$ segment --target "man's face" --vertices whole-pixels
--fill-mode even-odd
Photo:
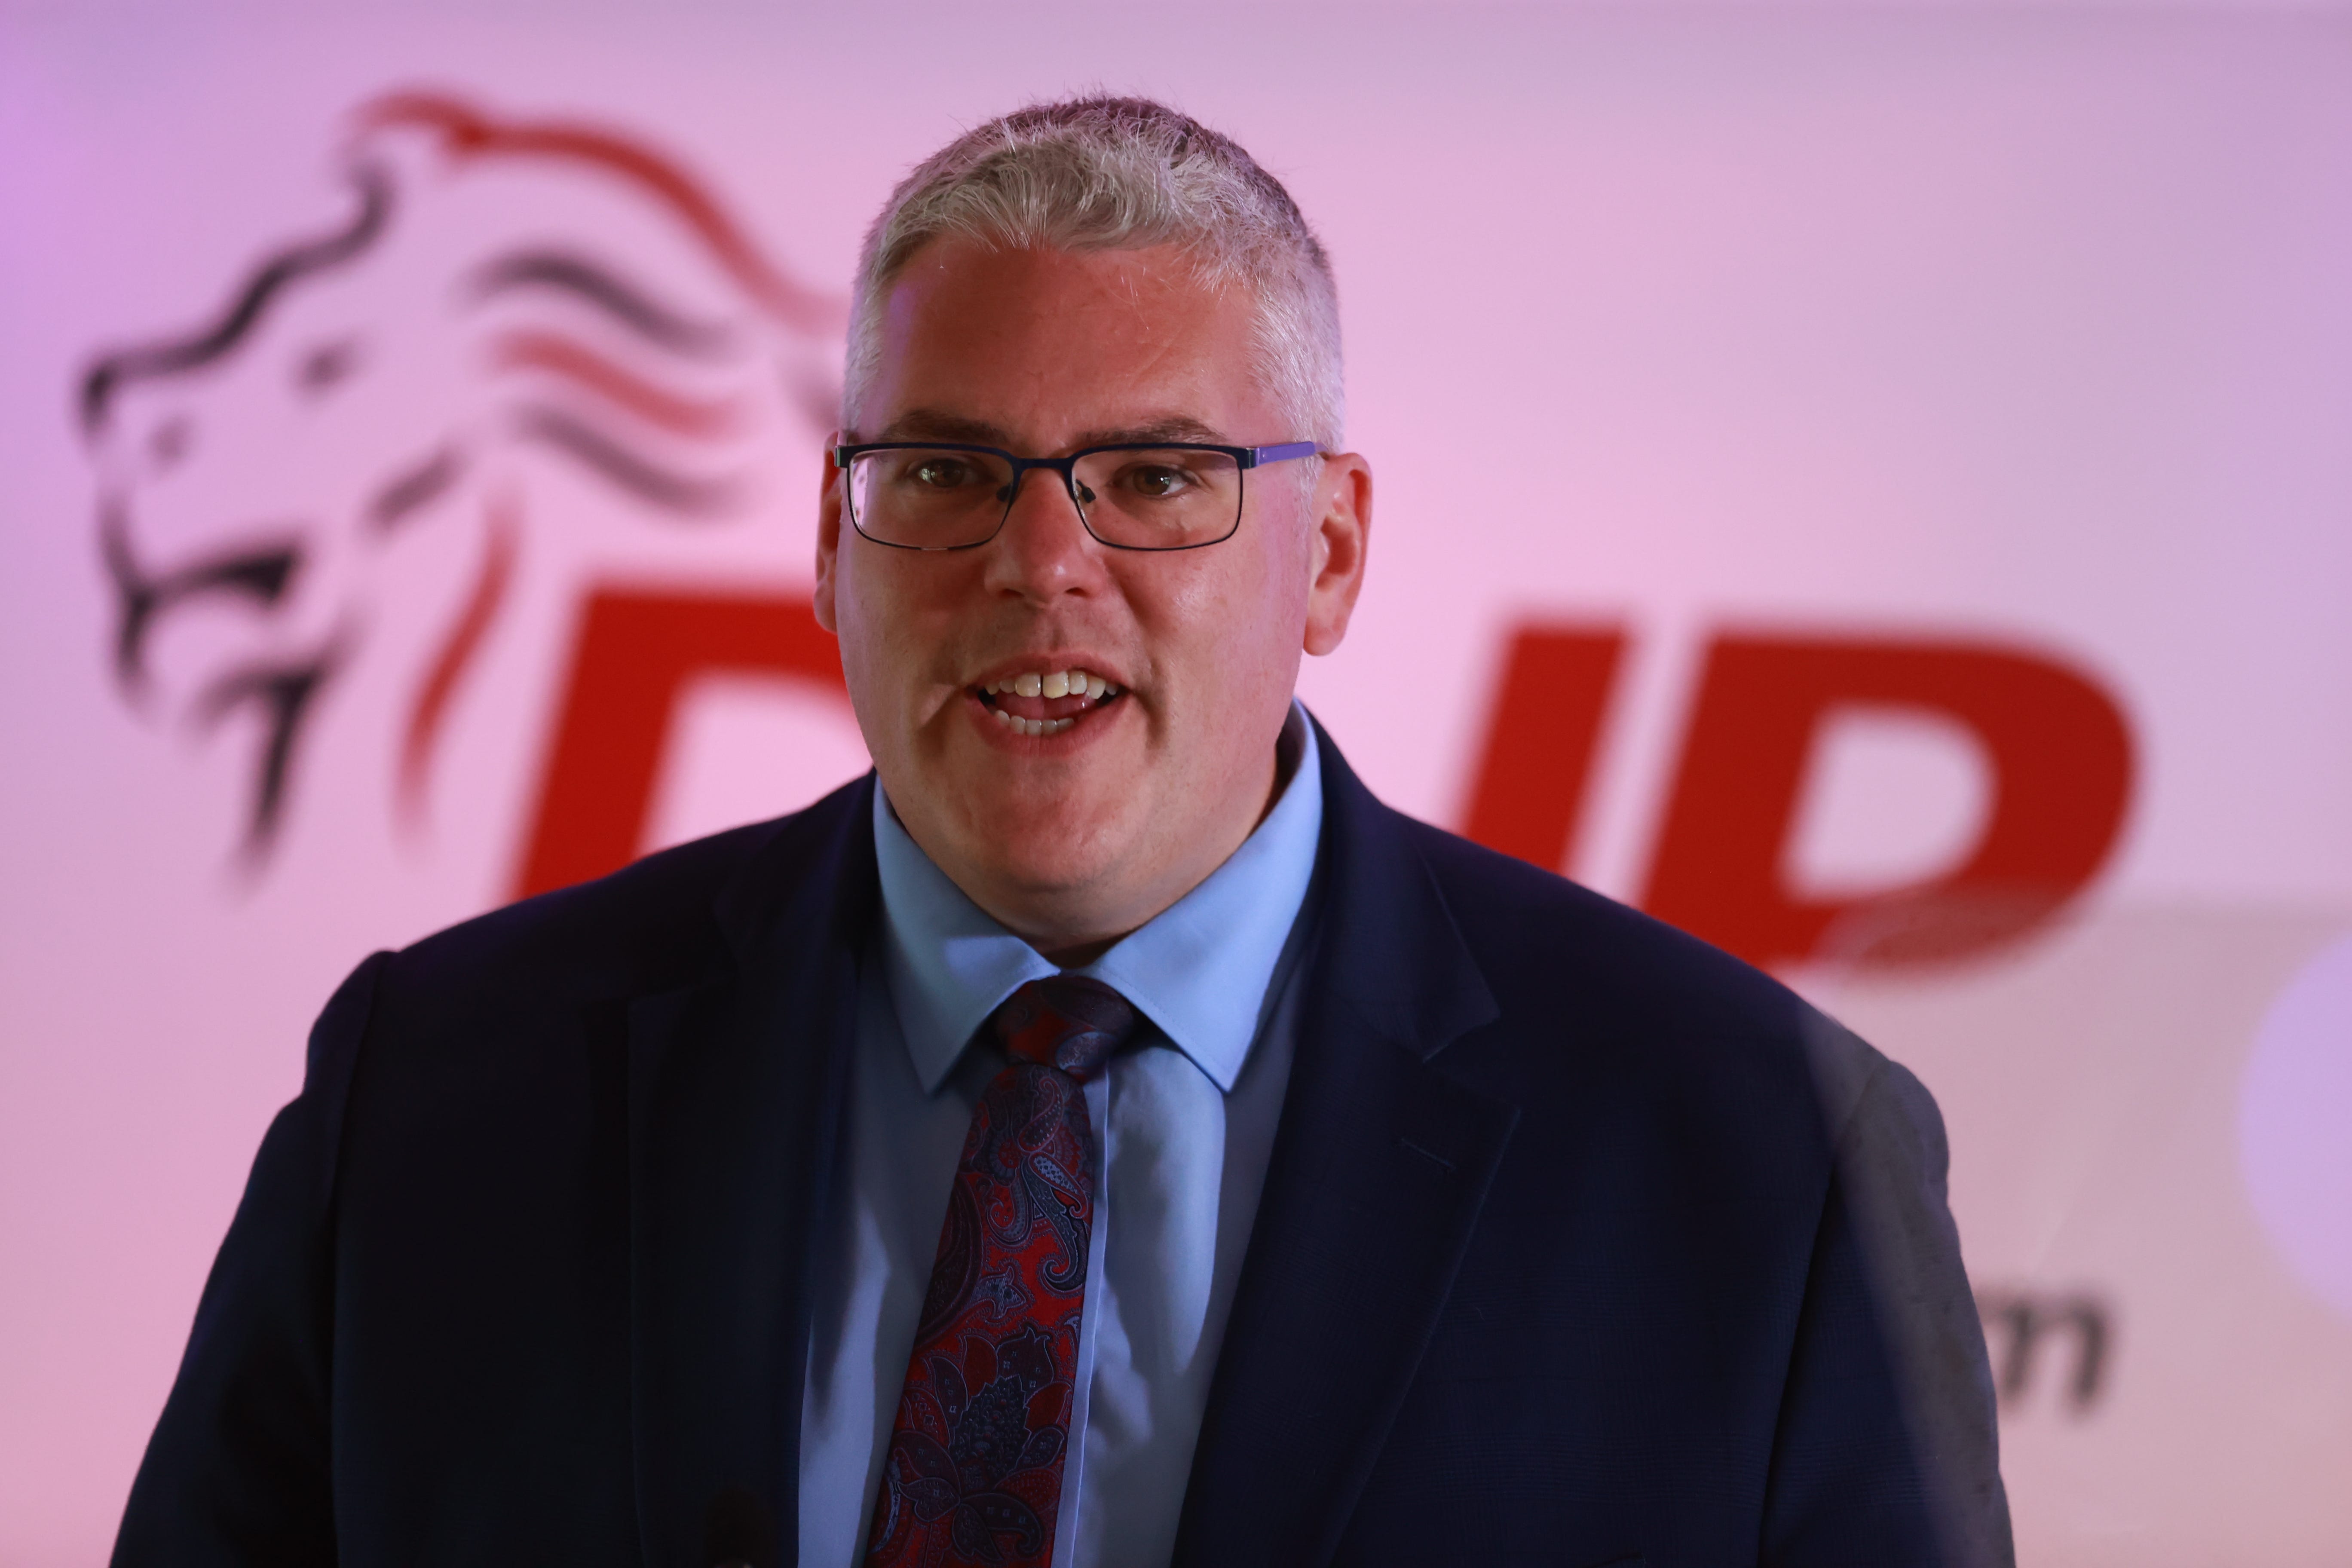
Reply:
[[[848,689],[888,798],[915,840],[982,907],[1047,951],[1079,948],[1129,931],[1188,891],[1246,837],[1271,799],[1276,746],[1302,653],[1337,647],[1360,583],[1370,478],[1354,458],[1327,461],[1318,478],[1281,464],[1248,473],[1241,527],[1222,544],[1169,553],[1115,550],[1093,540],[1056,475],[1029,473],[1001,531],[984,546],[945,553],[889,549],[850,530],[837,483],[828,486],[821,519],[817,615],[839,635]],[[882,355],[852,439],[971,441],[1040,457],[1124,440],[1169,439],[1255,446],[1298,439],[1252,375],[1255,303],[1244,289],[1206,289],[1174,248],[1092,253],[990,249],[963,240],[937,240],[915,255],[884,300]],[[1021,678],[1076,671],[1108,686],[1102,698],[1046,698]],[[1007,717],[1075,721],[1042,735]]]

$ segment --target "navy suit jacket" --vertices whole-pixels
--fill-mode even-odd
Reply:
[[[1291,1081],[1186,1495],[1177,1559],[1187,1564],[1897,1564],[2003,1561],[2008,1549],[1983,1346],[1944,1201],[1942,1128],[1917,1081],[1738,962],[1573,885],[1390,811],[1362,788],[1326,736],[1318,930]],[[304,1091],[274,1121],[203,1297],[185,1358],[130,1499],[116,1564],[681,1565],[791,1560],[812,1237],[834,1167],[863,952],[877,915],[868,775],[799,814],[659,853],[610,878],[509,907],[358,967],[315,1026]]]

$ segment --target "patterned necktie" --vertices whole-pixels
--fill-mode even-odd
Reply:
[[[990,1020],[1011,1061],[984,1089],[966,1138],[894,1424],[866,1562],[868,1568],[1045,1568],[1052,1557],[1073,1399],[1093,1215],[1095,1155],[1082,1085],[1101,1068],[1136,1027],[1134,1009],[1112,988],[1081,976],[1060,975],[1023,984]]]

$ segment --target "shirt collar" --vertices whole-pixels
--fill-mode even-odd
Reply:
[[[1232,856],[1185,897],[1076,973],[1113,985],[1223,1091],[1235,1082],[1254,1041],[1265,991],[1311,880],[1321,828],[1322,797],[1317,741],[1303,709],[1294,701],[1282,745],[1297,759],[1276,805]],[[874,831],[883,901],[885,976],[914,1068],[927,1093],[937,1090],[988,1015],[1019,985],[1061,971],[974,904],[905,833],[878,786],[875,792]]]

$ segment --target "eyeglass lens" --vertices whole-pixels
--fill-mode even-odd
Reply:
[[[1108,543],[1132,549],[1176,549],[1219,542],[1238,526],[1242,501],[1242,469],[1228,454],[1179,447],[1086,453],[1074,466],[1075,500],[1090,531]],[[984,452],[915,447],[862,453],[850,462],[847,490],[852,520],[860,531],[881,542],[914,548],[942,549],[978,543],[997,532],[1016,497],[1013,468],[1001,456]],[[1058,476],[1046,470],[1033,481],[1058,486]]]

